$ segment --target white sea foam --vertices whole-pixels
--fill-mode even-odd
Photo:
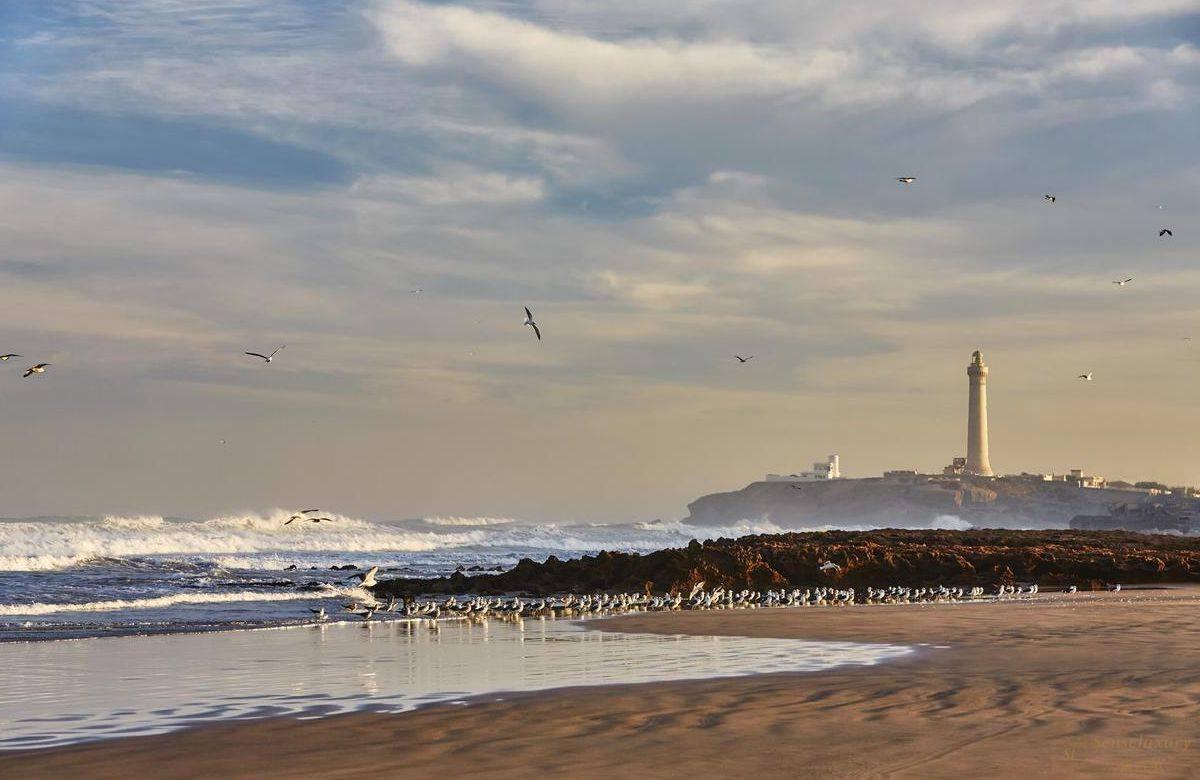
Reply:
[[[694,527],[676,521],[604,526],[523,524],[507,518],[433,518],[427,531],[395,524],[373,522],[331,513],[332,522],[315,523],[299,521],[284,525],[292,512],[278,509],[272,513],[228,515],[201,521],[174,520],[156,516],[0,521],[0,571],[39,571],[64,568],[100,559],[176,558],[207,561],[229,568],[282,568],[295,561],[288,556],[304,556],[310,561],[325,555],[330,560],[369,553],[424,553],[472,549],[520,555],[551,551],[569,554],[592,552],[602,549],[644,551],[685,544],[692,538],[703,539],[782,531],[774,523],[748,520],[726,527]]]
[[[361,589],[341,589],[329,587],[318,591],[306,592],[269,593],[250,591],[221,593],[189,592],[137,599],[123,599],[78,603],[37,603],[0,605],[0,616],[24,615],[45,615],[69,612],[100,612],[135,609],[150,609],[168,607],[174,605],[306,600],[310,600],[352,595]]]
[[[932,522],[930,527],[934,529],[953,530],[970,530],[974,526],[969,522],[963,520],[957,516],[953,515],[940,515]]]

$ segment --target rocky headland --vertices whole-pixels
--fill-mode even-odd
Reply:
[[[1067,483],[1021,478],[938,477],[918,476],[890,478],[844,479],[798,483],[757,481],[739,490],[706,495],[690,503],[687,524],[722,527],[742,520],[765,520],[787,529],[817,529],[825,527],[931,527],[1024,528],[1068,528],[1075,516],[1105,516],[1120,507],[1132,507],[1161,500],[1143,491],[1078,487]],[[1183,510],[1200,512],[1200,502],[1193,498],[1171,497]]]

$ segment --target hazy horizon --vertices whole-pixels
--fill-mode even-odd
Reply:
[[[0,516],[151,514],[192,517],[311,504],[358,517],[498,516],[545,522],[681,519],[689,500],[840,454],[844,476],[872,476],[888,469],[936,470],[965,451],[968,360],[980,348],[989,367],[990,458],[997,474],[1081,468],[1111,478],[1200,484],[1195,387],[1200,375],[1199,236],[1200,14],[1194,2],[996,2],[591,4],[568,0],[448,3],[202,0],[11,2],[0,6],[1,351],[26,356],[0,365],[7,493]],[[242,355],[288,345],[271,366]],[[534,310],[544,341],[522,325],[524,305]],[[53,363],[45,375],[20,377],[36,362]]]

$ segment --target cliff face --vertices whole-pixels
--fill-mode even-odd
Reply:
[[[1114,490],[1077,488],[1063,483],[1045,483],[1017,480],[984,480],[969,478],[940,482],[910,482],[880,479],[849,479],[802,483],[799,490],[783,482],[756,482],[738,491],[707,495],[689,504],[689,517],[684,521],[696,525],[726,525],[743,520],[768,520],[784,528],[799,529],[833,526],[868,527],[929,527],[948,516],[968,522],[975,527],[1008,528],[1067,528],[1075,515],[1106,514],[1111,505],[1142,500],[1140,494]]]
[[[523,593],[532,595],[610,591],[642,592],[648,587],[658,593],[687,589],[699,582],[738,589],[830,585],[862,587],[892,585],[993,585],[998,583],[1035,582],[1045,586],[1074,584],[1082,588],[1099,587],[1106,583],[1200,582],[1200,540],[1194,537],[1158,536],[1122,532],[977,530],[973,531],[883,530],[864,532],[839,531],[750,536],[739,539],[720,539],[643,555],[605,552],[565,562],[552,557],[542,564],[525,558],[513,569],[500,575],[467,577],[460,574],[433,580],[392,580],[379,584],[377,593],[398,595]],[[826,560],[838,564],[839,570],[830,574],[819,569]]]

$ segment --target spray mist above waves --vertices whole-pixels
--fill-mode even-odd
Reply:
[[[725,527],[696,527],[677,522],[660,522],[605,525],[535,525],[502,518],[435,518],[387,522],[373,522],[331,513],[332,522],[284,524],[292,513],[281,510],[266,514],[229,515],[200,521],[163,518],[158,516],[74,518],[0,521],[0,571],[46,571],[90,564],[131,565],[144,559],[179,559],[180,563],[205,562],[226,568],[281,569],[298,562],[335,562],[350,556],[385,564],[403,561],[412,554],[475,550],[482,554],[583,554],[603,549],[642,552],[687,544],[690,540],[783,531],[773,523],[745,521]]]

